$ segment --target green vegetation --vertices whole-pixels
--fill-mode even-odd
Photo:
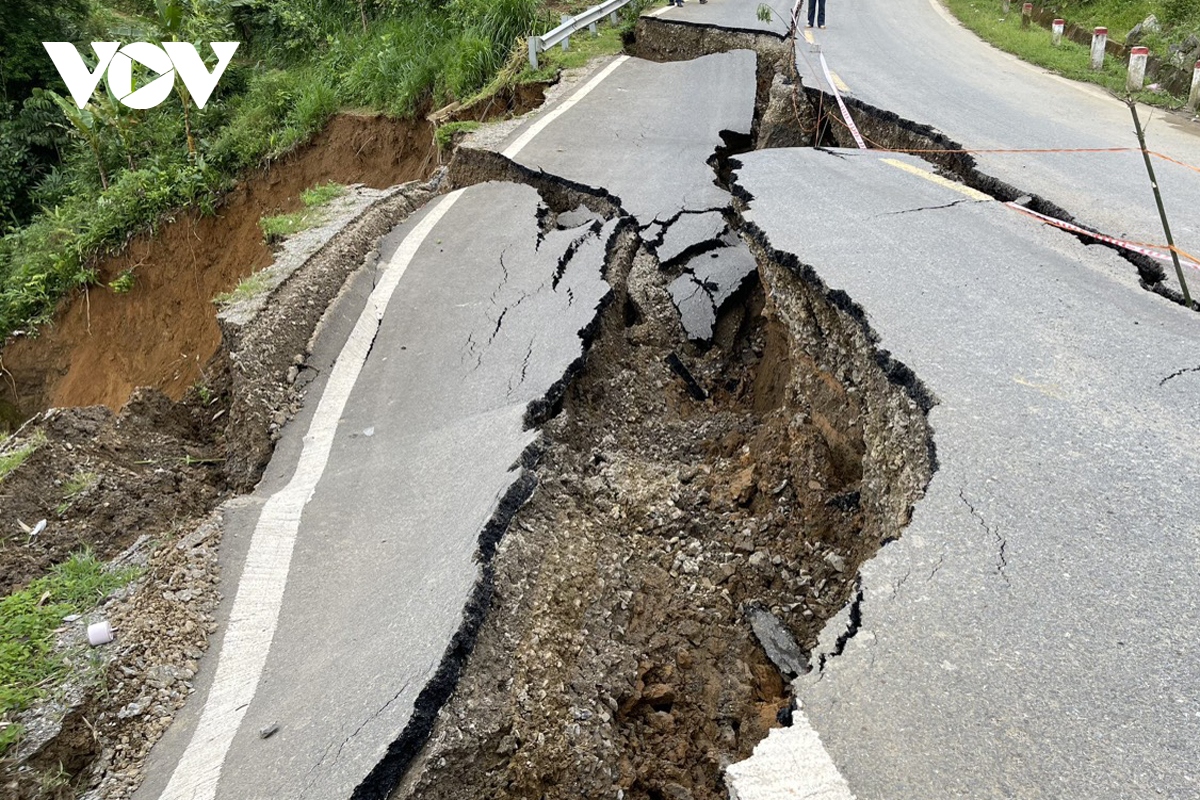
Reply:
[[[63,487],[63,501],[56,507],[56,512],[60,515],[66,512],[74,501],[82,494],[95,487],[99,481],[99,476],[93,472],[79,470],[74,475]]]
[[[570,69],[584,66],[592,59],[598,56],[619,53],[622,48],[622,28],[598,27],[599,36],[592,36],[586,30],[572,37],[569,44],[569,49],[565,52],[558,48],[553,49],[542,55],[541,60],[543,69]]]
[[[126,269],[116,278],[108,283],[109,287],[114,293],[121,294],[127,293],[132,290],[135,284],[135,278],[132,269]]]
[[[459,121],[444,124],[438,127],[435,133],[435,140],[440,150],[445,151],[449,149],[456,136],[461,133],[466,133],[475,130],[480,127],[480,123],[473,121]]]
[[[44,433],[39,431],[27,443],[7,453],[0,454],[0,481],[2,481],[28,459],[46,440]],[[0,446],[7,444],[7,437],[0,442]]]
[[[312,137],[340,107],[366,108],[401,116],[472,96],[486,87],[523,45],[524,36],[553,26],[539,0],[241,0],[66,0],[54,3],[6,0],[6,14],[22,24],[0,28],[0,339],[16,328],[44,323],[64,292],[95,281],[94,257],[121,248],[133,231],[151,229],[170,211],[189,205],[211,210],[214,198],[243,170],[283,154]],[[124,107],[102,88],[83,111],[72,103],[40,42],[55,39],[77,43],[86,60],[93,58],[87,41],[187,41],[214,64],[208,41],[240,41],[242,46],[204,109],[197,108],[182,89],[157,108],[138,112]]]
[[[0,600],[0,756],[20,737],[21,730],[13,721],[14,716],[67,677],[67,667],[61,655],[55,653],[54,634],[65,616],[82,613],[104,598],[107,594],[138,577],[135,567],[111,572],[90,553],[84,552],[59,565],[47,576],[33,582],[27,587]]]
[[[300,194],[304,208],[297,212],[266,217],[259,221],[267,243],[275,243],[286,237],[320,223],[324,218],[319,209],[336,198],[344,195],[346,191],[344,186],[332,182],[307,189]]]
[[[232,291],[220,293],[212,301],[218,305],[224,305],[250,299],[260,294],[267,289],[268,283],[267,277],[268,268],[251,274],[240,282]]]
[[[1053,46],[1049,31],[1036,24],[1024,29],[1021,24],[1021,2],[1013,0],[1010,13],[1002,18],[1000,0],[942,0],[960,21],[979,36],[999,48],[1071,79],[1098,84],[1119,95],[1125,95],[1127,65],[1109,55],[1101,71],[1090,70],[1090,47],[1064,39],[1058,47]],[[1176,48],[1189,37],[1200,33],[1200,4],[1192,0],[1065,0],[1057,5],[1057,12],[1070,23],[1086,28],[1107,26],[1113,40],[1122,41],[1132,28],[1153,13],[1162,25],[1160,32],[1144,34],[1138,43],[1150,46],[1152,53],[1165,60],[1169,58],[1173,44]],[[1136,97],[1146,103],[1166,107],[1179,107],[1185,99],[1146,91]]]

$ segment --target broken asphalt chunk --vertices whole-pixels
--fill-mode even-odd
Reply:
[[[676,353],[672,352],[665,360],[667,364],[671,369],[684,383],[691,397],[701,403],[708,398],[708,393],[696,380],[690,371],[683,363]]]

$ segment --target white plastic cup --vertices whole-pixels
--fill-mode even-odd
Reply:
[[[114,635],[109,621],[101,621],[89,625],[87,633],[90,645],[95,646],[106,644],[113,641]]]

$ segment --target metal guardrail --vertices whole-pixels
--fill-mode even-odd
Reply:
[[[574,17],[564,16],[560,25],[542,36],[533,36],[528,39],[529,63],[533,69],[539,69],[538,54],[561,43],[563,51],[568,49],[570,36],[587,26],[593,35],[598,35],[597,22],[607,15],[613,25],[618,23],[616,11],[631,1],[629,0],[608,0]]]

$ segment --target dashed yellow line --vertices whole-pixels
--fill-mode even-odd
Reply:
[[[883,157],[882,162],[964,195],[974,200],[981,201],[989,201],[993,198],[968,186],[955,182],[933,173],[899,160]]]
[[[809,44],[815,44],[815,39],[811,29],[805,29],[803,32],[804,40]]]
[[[830,75],[838,91],[845,93],[850,93],[850,89],[839,76],[837,73],[831,70]]]

